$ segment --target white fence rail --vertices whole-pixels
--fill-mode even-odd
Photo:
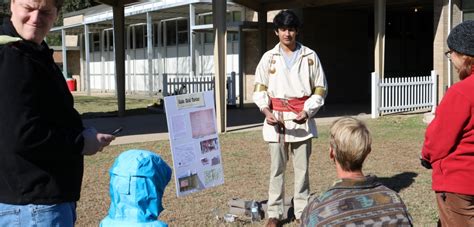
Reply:
[[[168,74],[163,74],[163,96],[183,94],[199,92],[214,90],[214,76],[207,76],[185,77],[169,77]],[[237,73],[233,72],[227,75],[226,85],[227,97],[227,105],[236,105],[236,74]]]
[[[386,78],[380,79],[378,74],[374,72],[372,74],[372,118],[376,118],[384,114],[414,111],[424,109],[431,109],[433,113],[437,105],[437,74],[433,69],[430,76],[408,77]]]

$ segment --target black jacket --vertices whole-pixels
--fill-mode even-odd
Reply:
[[[52,204],[79,200],[83,171],[83,157],[81,153],[84,144],[81,134],[83,127],[80,116],[73,106],[73,98],[68,89],[61,72],[53,60],[51,51],[44,41],[41,45],[26,41],[18,41],[0,46],[0,202],[11,204]],[[0,28],[0,35],[20,37],[17,33],[9,20],[5,20]]]

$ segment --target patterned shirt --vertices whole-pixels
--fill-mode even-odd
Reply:
[[[301,218],[302,222],[301,226],[412,226],[412,219],[399,195],[394,191],[384,186],[378,181],[376,176],[369,175],[364,178],[358,179],[343,179],[338,181],[326,192],[319,197],[308,204],[303,213]]]

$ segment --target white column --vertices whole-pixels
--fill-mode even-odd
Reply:
[[[379,108],[380,104],[379,99],[380,95],[379,88],[379,81],[380,77],[378,76],[376,72],[372,72],[371,77],[371,90],[372,88],[371,97],[371,118],[378,118],[380,114],[379,113]]]
[[[189,24],[188,28],[189,36],[189,44],[190,68],[190,72],[189,72],[191,77],[195,75],[195,53],[194,48],[195,37],[194,33],[193,28],[195,25],[195,7],[193,4],[189,4]]]
[[[85,83],[86,81],[85,85],[88,97],[89,96],[91,95],[90,82],[90,66],[89,68],[90,62],[90,44],[89,27],[86,23],[84,26],[85,44]]]
[[[432,111],[431,111],[434,115],[437,106],[438,100],[437,95],[438,83],[438,76],[435,70],[432,70],[431,73],[431,78],[433,82],[432,91],[432,106],[433,104]]]
[[[131,57],[132,48],[130,45],[131,42],[133,42],[133,38],[131,35],[131,26],[127,26],[126,29],[126,38],[123,40],[127,43],[123,45],[126,46],[126,65],[127,63],[126,71],[124,79],[126,83],[127,88],[130,92],[132,90],[131,86],[132,82],[131,84],[132,69],[131,62],[132,62]]]
[[[63,75],[66,79],[67,77],[67,57],[66,40],[66,33],[65,29],[63,29],[61,30],[62,40],[62,52],[63,70]]]
[[[107,86],[106,83],[105,63],[105,57],[104,44],[106,43],[105,38],[105,30],[101,30],[100,34],[100,56],[101,62],[100,66],[101,76],[101,90],[105,92]]]
[[[79,36],[80,54],[80,70],[81,68],[80,77],[80,83],[79,81],[77,82],[81,84],[80,85],[80,89],[77,90],[83,91],[85,88],[84,89],[85,83],[85,72],[86,70],[84,61],[85,57],[85,53],[84,55],[85,50],[84,43],[83,44],[84,35],[82,34],[80,35]]]
[[[147,47],[148,67],[148,74],[149,78],[148,82],[149,86],[149,95],[151,96],[153,93],[153,38],[152,19],[152,15],[148,12],[146,13],[147,21]]]
[[[158,75],[162,76],[158,80],[160,84],[159,86],[162,91],[163,93],[164,91],[164,86],[162,82],[163,80],[163,75],[164,71],[163,69],[164,67],[162,55],[163,51],[162,38],[163,32],[162,25],[162,21],[158,22],[157,41],[158,48],[157,57]]]

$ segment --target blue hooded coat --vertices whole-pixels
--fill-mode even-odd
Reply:
[[[166,185],[170,182],[172,170],[164,160],[158,155],[152,152],[144,150],[129,150],[119,155],[110,170],[110,190],[111,202],[108,214],[100,223],[101,227],[123,227],[127,226],[148,227],[167,226],[167,224],[158,220],[159,215],[163,209],[162,204],[162,198]]]

